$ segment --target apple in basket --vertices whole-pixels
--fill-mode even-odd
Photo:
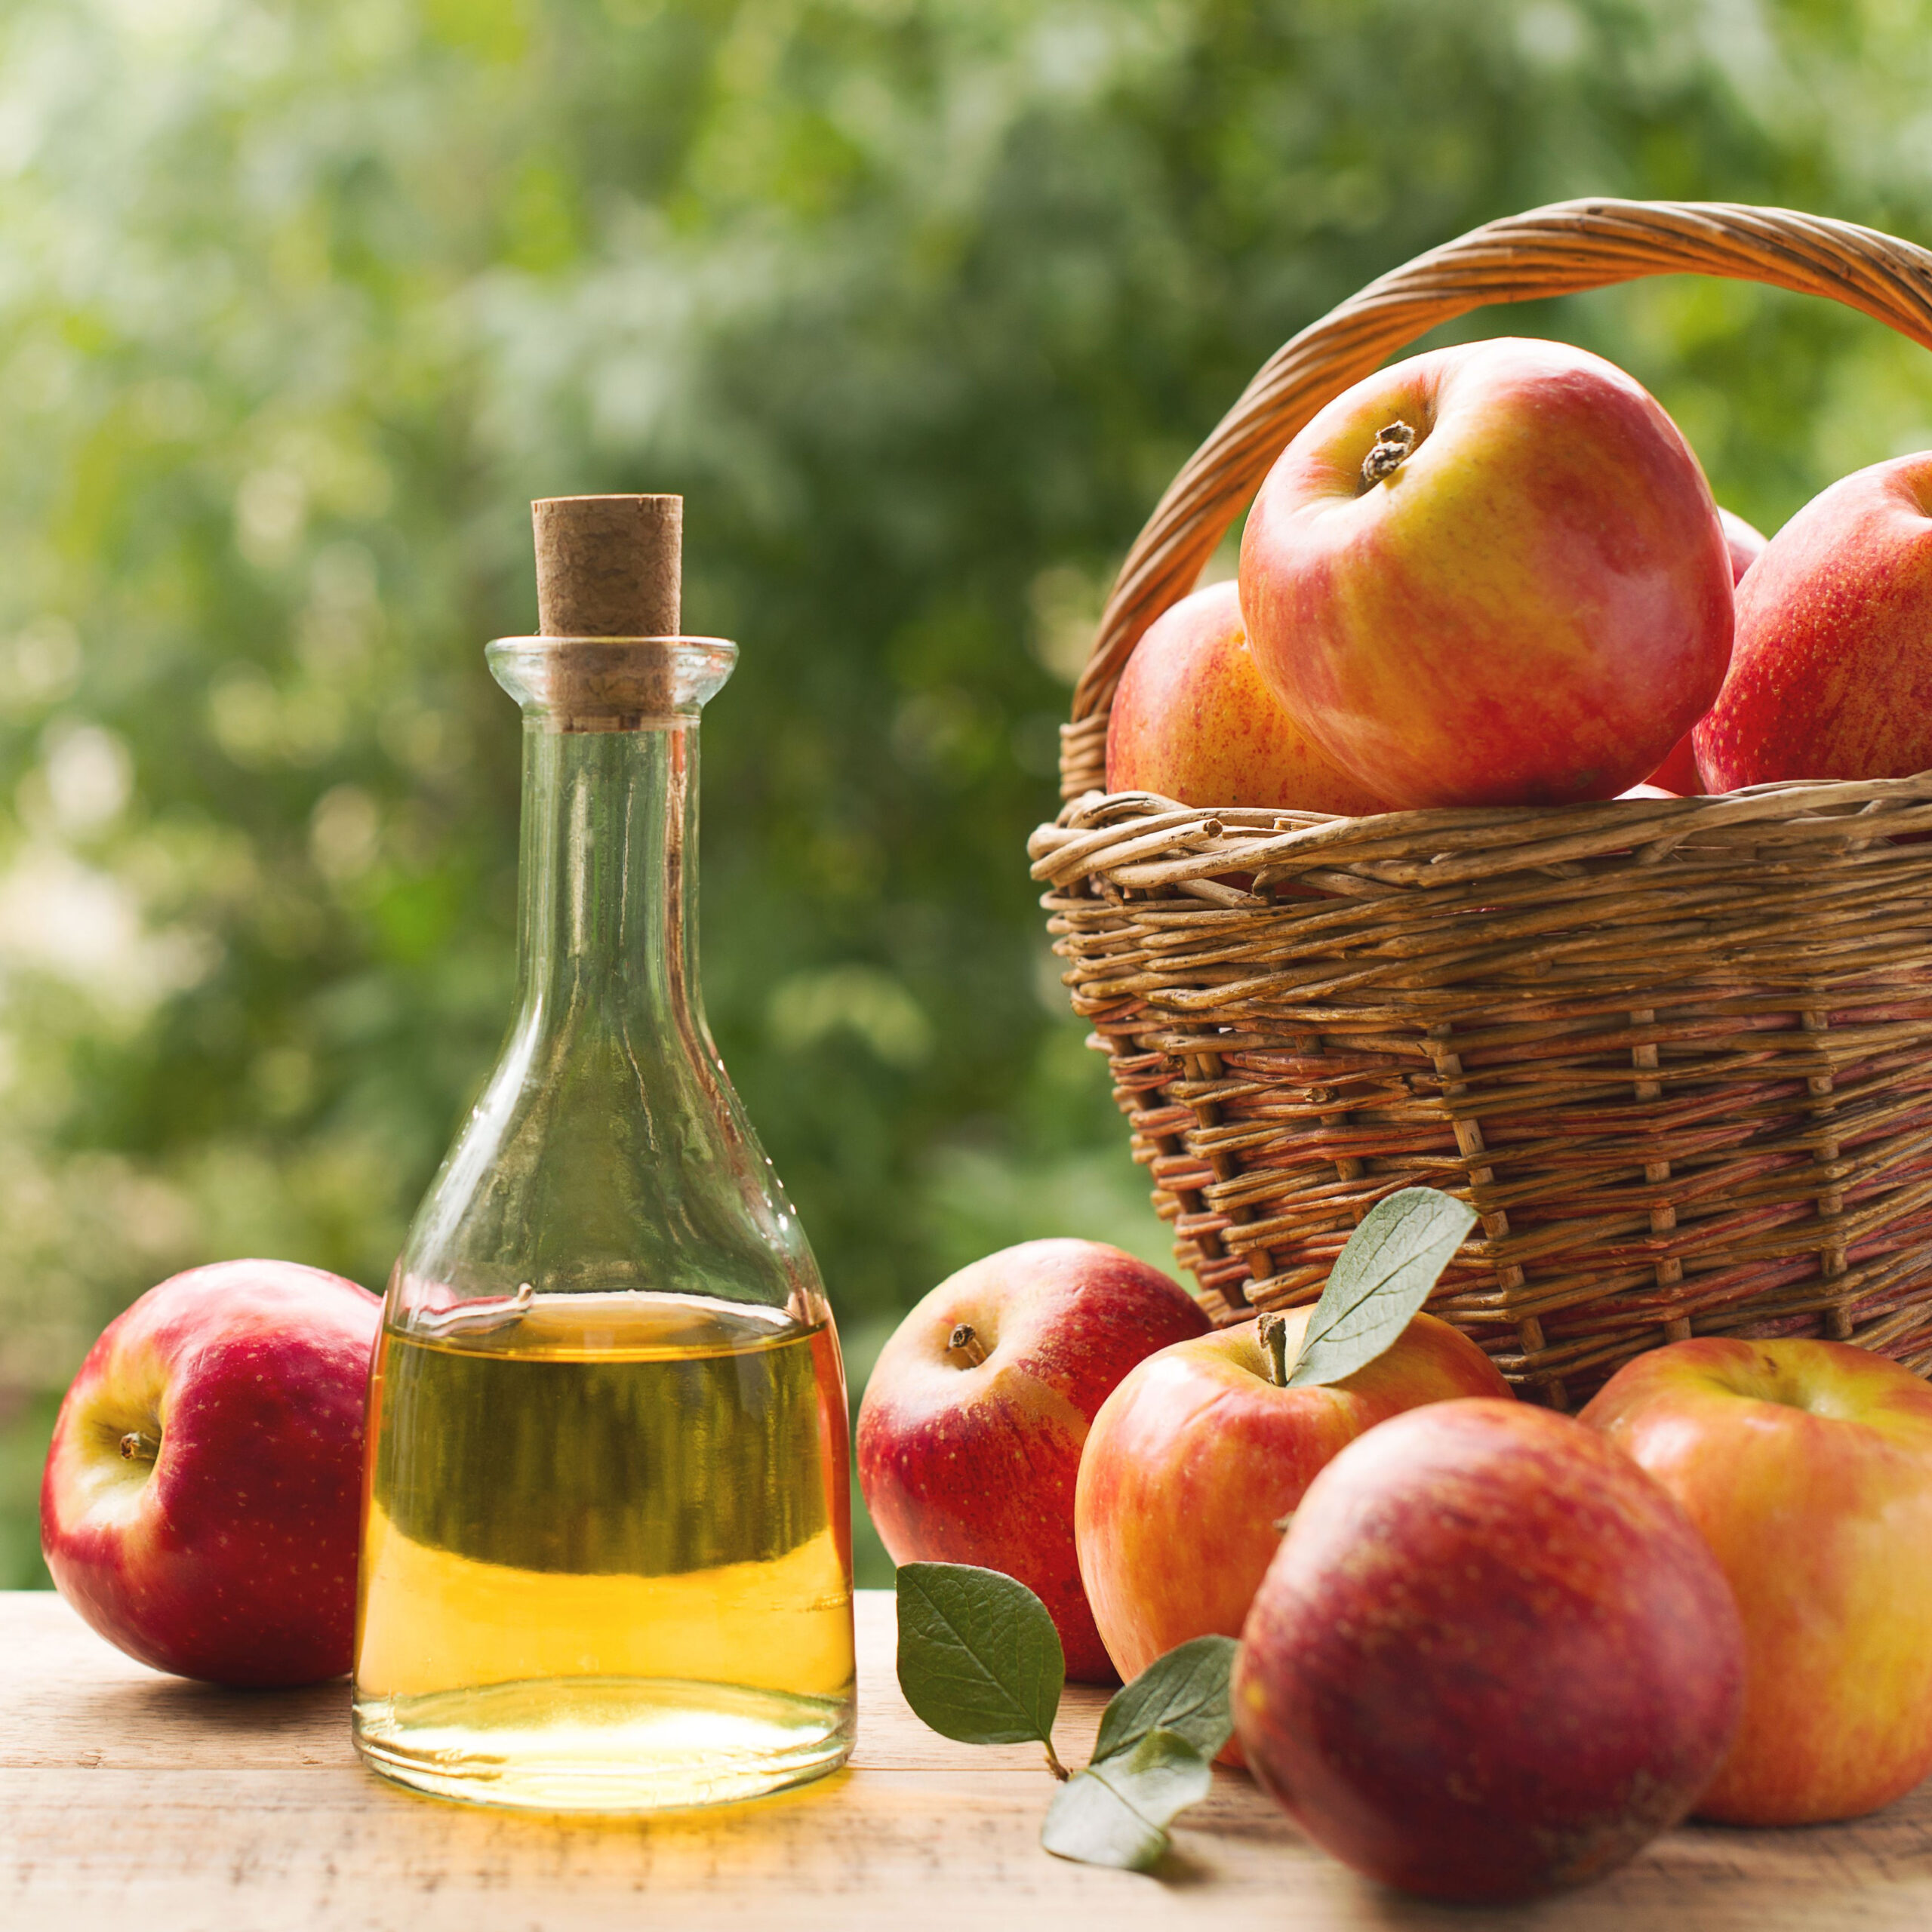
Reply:
[[[1254,1321],[1176,1343],[1138,1364],[1108,1398],[1095,1419],[1080,1466],[1075,1518],[1081,1574],[1100,1631],[1117,1669],[1129,1681],[1176,1644],[1212,1632],[1238,1638],[1254,1594],[1281,1541],[1281,1520],[1295,1509],[1317,1472],[1346,1444],[1389,1417],[1424,1404],[1471,1396],[1509,1399],[1509,1388],[1483,1350],[1449,1324],[1426,1314],[1415,1315],[1392,1345],[1365,1366],[1333,1384],[1285,1387],[1284,1367],[1299,1355],[1311,1310],[1260,1318],[1281,1328],[1264,1338]]]
[[[285,1262],[245,1260],[194,1269],[151,1288],[106,1328],[85,1359],[60,1406],[42,1481],[42,1549],[59,1591],[99,1632],[145,1663],[177,1674],[236,1686],[292,1685],[341,1675],[352,1663],[366,1384],[382,1306],[379,1298],[342,1277]]]
[[[1617,1372],[1580,1415],[1672,1493],[1712,1547],[1734,1590],[1743,1617],[1746,1669],[1744,1714],[1734,1744],[1697,1807],[1703,1816],[1744,1824],[1794,1824],[1856,1816],[1890,1801],[1932,1772],[1932,1388],[1903,1366],[1864,1350],[1827,1341],[1706,1337],[1675,1343],[1639,1356]]]
[[[1724,534],[1698,462],[1663,410],[1635,380],[1599,358],[1558,343],[1504,339],[1437,349],[1390,366],[1332,401],[1295,437],[1262,485],[1241,546],[1241,601],[1257,666],[1294,718],[1327,755],[1395,808],[1544,804],[1612,798],[1650,773],[1718,695],[1731,646],[1732,577]]]
[[[1735,651],[1721,694],[1694,734],[1700,769],[1721,789],[1784,780],[1904,777],[1932,767],[1932,451],[1895,458],[1844,477],[1804,506],[1771,540],[1739,590]]]
[[[1170,608],[1142,635],[1129,659],[1111,707],[1107,738],[1106,782],[1109,792],[1143,790],[1192,806],[1272,807],[1346,815],[1368,815],[1386,809],[1377,798],[1313,746],[1262,681],[1246,641],[1236,583],[1229,581],[1198,589]]]
[[[1647,781],[1651,786],[1678,796],[1701,794],[1706,787],[1696,763],[1694,745],[1694,726],[1687,731]],[[1767,540],[1749,523],[1721,505],[1718,512],[1726,540],[1735,587],[1766,546]]]
[[[1744,574],[1767,546],[1768,539],[1753,525],[1731,510],[1720,505],[1717,512],[1725,539],[1734,586],[1741,582]]]
[[[1094,1415],[1130,1369],[1153,1352],[1209,1329],[1208,1318],[1177,1283],[1155,1268],[1111,1246],[1071,1238],[1029,1241],[982,1259],[940,1284],[909,1313],[884,1349],[869,1379],[857,1421],[857,1463],[866,1506],[893,1560],[971,1563],[1014,1576],[1043,1600],[1059,1632],[1069,1678],[1109,1683],[1115,1675],[1082,1589],[1074,1540],[1074,1491],[1083,1446]]]
[[[1687,1814],[1722,1756],[1737,1724],[1745,1672],[1738,1611],[1717,1559],[1672,1496],[1589,1428],[1531,1404],[1477,1400],[1431,1404],[1381,1423],[1342,1450],[1311,1484],[1247,1618],[1232,1684],[1235,1731],[1251,1770],[1311,1838],[1361,1873],[1411,1891],[1469,1902],[1524,1897],[1598,1877]]]

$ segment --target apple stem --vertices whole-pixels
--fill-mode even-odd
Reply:
[[[1382,429],[1364,460],[1361,472],[1365,486],[1372,486],[1393,473],[1412,453],[1417,441],[1417,432],[1411,426],[1398,419]]]
[[[160,1445],[157,1439],[141,1431],[131,1431],[121,1436],[118,1445],[121,1455],[125,1460],[152,1462],[157,1458]]]
[[[978,1367],[988,1358],[989,1352],[970,1324],[960,1323],[951,1332],[947,1345],[949,1354],[964,1355],[966,1367]]]
[[[1267,1377],[1272,1386],[1285,1387],[1291,1367],[1287,1358],[1286,1319],[1279,1313],[1267,1313],[1258,1317],[1257,1331],[1263,1350]]]
[[[1048,1737],[1042,1741],[1049,1769],[1058,1781],[1067,1782],[1072,1775],[1056,1754],[1051,1740]]]

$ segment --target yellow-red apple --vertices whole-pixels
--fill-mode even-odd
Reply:
[[[1326,406],[1293,440],[1264,482],[1245,526],[1240,565],[1241,601],[1257,665],[1302,728],[1336,762],[1395,808],[1558,802],[1611,798],[1647,775],[1716,697],[1729,654],[1732,623],[1730,567],[1714,503],[1697,460],[1664,411],[1634,379],[1598,358],[1558,343],[1503,339],[1430,351],[1378,372]]]
[[[1235,583],[1231,580],[1198,590],[1170,608],[1142,635],[1129,660],[1112,706],[1107,739],[1107,785],[1109,791],[1145,790],[1193,806],[1273,807],[1346,815],[1366,815],[1386,809],[1375,794],[1335,765],[1309,740],[1261,678],[1247,645]]]
[[[1620,1370],[1580,1414],[1675,1495],[1714,1549],[1737,1596],[1743,1623],[1747,1671],[1743,1717],[1735,1742],[1697,1807],[1701,1814],[1732,1823],[1781,1826],[1857,1816],[1892,1801],[1932,1772],[1932,1388],[1900,1364],[1854,1346],[1810,1340],[1748,1341],[1712,1337],[1681,1342],[1641,1355]]]
[[[1694,742],[1694,725],[1685,732],[1647,782],[1652,786],[1679,796],[1703,794],[1706,788],[1697,764]],[[1768,541],[1755,527],[1721,505],[1717,512],[1724,534],[1735,588]]]
[[[1898,457],[1847,475],[1816,497],[1776,534],[1738,590],[1735,649],[1721,694],[1694,734],[1699,767],[1714,789],[1787,780],[1907,777],[1932,766],[1932,451]]]
[[[1042,1598],[1060,1632],[1069,1676],[1079,1681],[1111,1682],[1114,1674],[1082,1589],[1074,1537],[1075,1490],[1081,1453],[1093,1417],[1121,1380],[1145,1356],[1211,1326],[1198,1306],[1171,1277],[1116,1248],[1091,1241],[1059,1238],[1025,1243],[983,1259],[940,1283],[909,1313],[879,1355],[857,1417],[857,1457],[862,1491],[875,1524],[894,1561],[934,1561],[983,1565],[1014,1576]]]
[[[1081,1462],[1075,1512],[1081,1574],[1098,1629],[1115,1667],[1129,1681],[1175,1645],[1208,1633],[1238,1637],[1256,1590],[1280,1543],[1280,1520],[1295,1509],[1318,1471],[1346,1444],[1387,1417],[1423,1404],[1468,1396],[1509,1397],[1509,1387],[1482,1349],[1448,1324],[1424,1313],[1377,1359],[1331,1386],[1280,1387],[1274,1355],[1251,1322],[1174,1344],[1138,1364],[1108,1398],[1094,1420]],[[1287,1361],[1297,1355],[1311,1311],[1303,1308],[1282,1318]]]
[[[1250,1768],[1312,1838],[1359,1872],[1410,1891],[1472,1902],[1524,1897],[1601,1875],[1686,1814],[1715,1767],[1737,1724],[1743,1678],[1743,1641],[1732,1594],[1709,1549],[1672,1497],[1592,1429],[1528,1404],[1476,1400],[1430,1404],[1381,1423],[1342,1450],[1311,1484],[1247,1618],[1232,1687],[1235,1729]]]
[[[291,1685],[340,1675],[349,1668],[352,1645],[367,1383],[381,1307],[380,1299],[343,1278],[294,1263],[245,1260],[192,1269],[151,1288],[106,1328],[84,1361],[60,1407],[42,1480],[42,1549],[57,1589],[97,1631],[137,1658],[162,1670],[235,1686]]]

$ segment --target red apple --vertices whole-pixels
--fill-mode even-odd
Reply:
[[[1252,1322],[1176,1343],[1138,1364],[1108,1398],[1094,1420],[1081,1463],[1075,1511],[1081,1574],[1100,1632],[1121,1677],[1130,1680],[1176,1644],[1211,1632],[1238,1638],[1256,1590],[1280,1543],[1279,1520],[1295,1509],[1315,1475],[1344,1445],[1388,1417],[1423,1404],[1469,1395],[1509,1398],[1509,1386],[1479,1347],[1445,1323],[1423,1314],[1377,1360],[1332,1386],[1284,1388],[1274,1383],[1272,1358]],[[1297,1354],[1311,1311],[1302,1308],[1284,1318],[1287,1359]]]
[[[1200,589],[1169,609],[1143,635],[1130,658],[1111,708],[1107,742],[1108,790],[1146,790],[1189,805],[1272,807],[1347,815],[1373,814],[1386,808],[1368,789],[1334,765],[1303,734],[1259,675],[1241,623],[1238,586],[1232,580]]]
[[[1735,651],[1721,692],[1694,737],[1700,767],[1715,789],[1780,780],[1903,777],[1932,767],[1932,451],[1881,463],[1840,480],[1812,500],[1774,537],[1739,589]]]
[[[1676,1497],[1713,1549],[1734,1591],[1743,1620],[1746,1673],[1743,1718],[1734,1743],[1697,1807],[1702,1815],[1740,1824],[1785,1825],[1854,1817],[1891,1801],[1932,1772],[1932,1388],[1900,1364],[1858,1348],[1801,1339],[1753,1342],[1711,1337],[1672,1344],[1638,1356],[1615,1374],[1581,1414]]]
[[[1694,746],[1694,724],[1679,740],[1647,781],[1651,785],[1677,795],[1698,795],[1706,789],[1697,764]],[[1767,540],[1753,526],[1721,505],[1717,511],[1725,538],[1735,586],[1766,546]]]
[[[1115,1675],[1082,1589],[1074,1537],[1075,1489],[1081,1455],[1094,1415],[1130,1369],[1153,1352],[1208,1330],[1208,1319],[1180,1285],[1158,1270],[1111,1246],[1070,1238],[1023,1243],[981,1260],[946,1280],[912,1309],[885,1346],[871,1375],[857,1419],[857,1453],[861,1488],[873,1521],[894,1562],[940,1561],[983,1565],[1011,1574],[1039,1595],[1054,1619],[1072,1679],[1106,1683]]]
[[[1703,783],[1696,766],[1693,739],[1695,726],[1684,733],[1657,769],[1642,785],[1631,788],[1618,795],[1625,797],[1656,795],[1694,796],[1703,794]]]
[[[1719,505],[1717,512],[1726,543],[1734,586],[1741,582],[1745,573],[1767,547],[1768,539],[1754,526],[1727,508]]]
[[[1382,1423],[1343,1450],[1314,1480],[1257,1594],[1244,1630],[1232,1684],[1236,1733],[1254,1775],[1313,1840],[1361,1873],[1411,1892],[1469,1902],[1523,1898],[1601,1875],[1686,1814],[1715,1770],[1736,1726],[1743,1684],[1743,1639],[1730,1591],[1709,1549],[1673,1498],[1592,1429],[1530,1404],[1475,1400],[1428,1404]]]
[[[1661,408],[1634,380],[1601,359],[1561,344],[1505,339],[1438,349],[1389,367],[1331,401],[1296,436],[1263,485],[1244,532],[1240,596],[1257,666],[1304,731],[1331,758],[1396,808],[1546,803],[1612,798],[1650,772],[1717,695],[1730,650],[1731,580],[1724,536],[1698,462]],[[1414,434],[1411,453],[1381,433],[1399,424]]]
[[[183,1675],[245,1687],[299,1684],[342,1675],[352,1662],[366,1383],[382,1306],[378,1298],[339,1276],[288,1263],[248,1260],[198,1268],[161,1282],[108,1325],[85,1360],[60,1409],[42,1481],[42,1548],[57,1589],[99,1632],[143,1663]]]

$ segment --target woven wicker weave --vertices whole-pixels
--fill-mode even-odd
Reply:
[[[1872,232],[1778,210],[1589,202],[1492,223],[1382,278],[1295,338],[1272,359],[1169,489],[1123,566],[1063,737],[1063,811],[1029,842],[1076,1010],[1092,1023],[1185,1266],[1217,1321],[1312,1300],[1345,1238],[1374,1200],[1419,1181],[1467,1195],[1482,1220],[1430,1304],[1484,1343],[1512,1382],[1565,1407],[1641,1349],[1691,1334],[1828,1335],[1932,1371],[1932,844],[1896,836],[1932,832],[1932,778],[1765,786],[1712,798],[1401,813],[1358,820],[1266,811],[1186,809],[1143,793],[1102,796],[1107,706],[1137,638],[1194,580],[1283,446],[1322,405],[1433,325],[1477,306],[1691,270],[1832,296],[1932,346],[1932,254]]]

